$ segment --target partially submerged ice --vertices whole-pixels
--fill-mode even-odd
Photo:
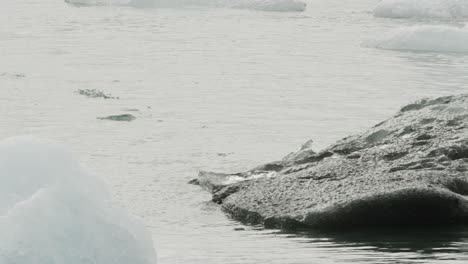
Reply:
[[[173,8],[196,7],[214,7],[227,8],[244,9],[268,11],[281,12],[303,12],[306,8],[306,2],[299,0],[132,0],[130,4],[137,7]]]
[[[115,97],[109,94],[107,94],[102,91],[101,91],[94,89],[81,89],[76,92],[79,94],[87,97],[94,98],[113,99],[120,99],[117,97]]]
[[[101,5],[115,5],[132,6],[142,8],[178,8],[197,7],[220,8],[228,8],[278,12],[300,12],[305,11],[307,4],[301,0],[65,0],[65,2],[78,6]]]
[[[222,209],[234,218],[246,223],[261,224],[273,228],[344,228],[380,226],[443,225],[461,225],[468,224],[468,95],[461,95],[422,100],[405,106],[393,117],[378,124],[364,133],[348,137],[317,153],[307,144],[297,152],[289,155],[282,160],[260,166],[248,172],[233,174],[217,174],[206,172],[200,174],[199,183],[213,194],[213,201],[222,205]]]
[[[156,255],[150,235],[141,222],[129,215],[114,203],[102,180],[81,167],[64,147],[55,142],[31,137],[16,137],[0,141],[0,264],[22,264],[26,263],[71,264],[156,264]]]
[[[120,115],[113,115],[105,117],[99,117],[96,119],[104,120],[117,121],[121,121],[128,122],[132,121],[136,119],[136,117],[130,114],[122,114]]]
[[[462,19],[468,17],[468,0],[382,0],[374,10],[374,15],[378,17],[395,18],[404,18],[427,19]]]
[[[468,27],[466,26],[461,28],[452,26],[432,25],[426,25],[422,26],[416,26],[399,28],[390,32],[381,38],[365,43],[366,46],[383,49],[403,51],[428,52],[447,53],[468,53],[468,31]]]

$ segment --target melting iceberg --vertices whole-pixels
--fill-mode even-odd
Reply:
[[[83,6],[102,5],[127,5],[132,1],[130,0],[63,0],[67,3],[79,6]]]
[[[427,25],[425,26],[417,26],[401,28],[393,31],[380,39],[366,43],[370,47],[393,50],[431,52],[464,53],[468,53],[468,27],[459,28],[448,26],[441,26]]]
[[[267,11],[280,12],[300,12],[305,11],[306,7],[306,3],[298,0],[238,0],[232,1],[234,0],[223,1],[225,6],[232,8],[243,9],[247,9]]]
[[[0,263],[9,264],[41,263],[54,264],[109,264],[152,264],[156,263],[156,255],[150,235],[142,224],[113,203],[107,189],[101,180],[81,167],[64,147],[57,142],[30,137],[16,137],[0,141],[0,234]]]
[[[280,12],[300,12],[306,10],[306,3],[300,0],[64,0],[68,3],[76,5],[124,5],[145,8],[174,8],[197,7],[213,7],[226,8],[245,9]]]
[[[398,18],[428,18],[447,19],[468,18],[468,0],[383,0],[374,10],[374,15],[379,17]]]

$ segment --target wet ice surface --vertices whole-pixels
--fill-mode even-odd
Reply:
[[[310,1],[305,12],[284,13],[212,8],[138,9],[126,7],[77,7],[54,0],[32,0],[3,3],[0,12],[0,110],[3,117],[0,138],[21,134],[31,134],[60,140],[68,144],[84,163],[105,178],[119,202],[135,215],[141,216],[153,235],[160,263],[350,263],[465,263],[468,243],[467,231],[417,231],[421,236],[377,236],[372,232],[349,238],[332,234],[286,234],[247,226],[245,231],[233,231],[243,225],[227,218],[216,205],[209,203],[210,195],[196,186],[185,184],[202,170],[229,172],[245,171],[259,164],[282,158],[313,137],[317,150],[347,135],[359,132],[391,116],[399,107],[423,96],[436,96],[466,92],[468,81],[468,56],[444,52],[416,52],[385,50],[366,47],[363,43],[398,28],[424,25],[463,26],[464,21],[406,20],[375,17],[372,10],[379,4],[377,0],[341,1]],[[120,100],[106,100],[78,95],[76,90],[93,89],[117,96]],[[112,122],[95,118],[127,114],[123,109],[139,109],[130,113],[137,118],[131,122]]]

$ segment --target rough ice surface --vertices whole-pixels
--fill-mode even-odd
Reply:
[[[125,5],[143,8],[175,8],[198,7],[214,7],[225,8],[246,9],[277,12],[303,12],[306,8],[306,3],[299,0],[65,0],[66,2],[77,5]]]
[[[57,142],[30,137],[15,137],[0,141],[0,234],[0,263],[5,264],[65,264],[129,264],[156,264],[156,255],[150,235],[141,223],[112,202],[111,197],[102,180],[82,168],[65,148]]]
[[[468,94],[456,96],[447,96],[436,98],[425,98],[402,107],[397,114],[362,133],[344,138],[317,153],[303,153],[296,155],[289,155],[284,159],[259,166],[252,171],[269,171],[277,175],[266,179],[266,177],[227,184],[215,178],[199,178],[201,183],[211,184],[212,201],[221,204],[221,208],[235,219],[250,224],[261,224],[268,228],[331,230],[340,231],[347,229],[385,227],[408,227],[435,226],[444,227],[466,225],[468,221]],[[299,151],[310,148],[310,144],[306,144]],[[250,171],[246,173],[237,173],[238,176],[250,175]]]
[[[399,18],[412,18],[445,19],[468,18],[468,0],[383,0],[374,10],[374,15],[378,17]]]
[[[365,43],[366,46],[383,49],[409,51],[431,52],[452,53],[468,53],[468,27],[461,28],[450,26],[444,26],[426,25],[424,26],[417,26],[400,28],[390,32],[386,35],[376,40]]]

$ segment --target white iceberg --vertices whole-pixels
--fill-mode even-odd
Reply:
[[[15,137],[0,141],[0,234],[0,263],[5,264],[111,264],[156,264],[156,255],[150,235],[141,222],[129,215],[114,203],[105,185],[101,179],[82,168],[65,148],[57,142],[30,137]]]
[[[65,0],[65,2],[76,5],[123,5],[144,8],[179,8],[196,7],[225,8],[244,9],[279,12],[303,12],[306,8],[306,3],[300,0]]]
[[[374,15],[378,17],[397,18],[441,19],[451,19],[468,18],[468,0],[383,0],[374,10]]]
[[[306,3],[298,0],[240,0],[232,1],[232,3],[227,5],[228,7],[240,9],[247,9],[267,11],[278,12],[300,12],[305,11],[306,7]]]
[[[468,53],[468,29],[466,26],[462,28],[447,26],[426,25],[424,26],[417,26],[400,28],[390,32],[386,35],[378,39],[365,43],[366,46],[383,49],[407,51],[454,53]]]
[[[80,6],[91,6],[95,5],[100,6],[121,5],[127,5],[133,0],[63,0],[67,3]]]

